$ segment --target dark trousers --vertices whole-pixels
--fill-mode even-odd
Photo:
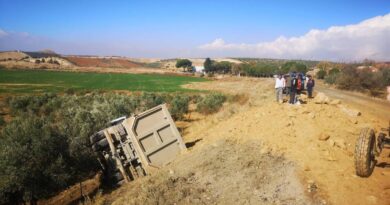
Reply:
[[[310,98],[314,97],[312,96],[313,92],[313,88],[309,88],[309,86],[307,89],[308,93],[308,97]]]
[[[289,103],[292,104],[296,103],[295,102],[295,99],[296,91],[291,91],[290,94],[290,99]]]

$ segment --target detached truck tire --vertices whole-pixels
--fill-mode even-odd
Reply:
[[[356,174],[361,177],[369,177],[372,173],[376,163],[375,158],[375,134],[373,130],[369,128],[365,128],[363,129],[362,129],[358,139],[357,140],[355,148],[355,164]]]

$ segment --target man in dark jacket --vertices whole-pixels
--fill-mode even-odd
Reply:
[[[315,87],[315,82],[311,75],[308,76],[309,79],[307,81],[307,85],[306,85],[308,93],[308,97],[310,98],[314,97],[312,96],[314,85]]]
[[[291,104],[295,104],[295,98],[297,90],[297,79],[295,74],[292,74],[290,84],[290,99],[289,103]]]

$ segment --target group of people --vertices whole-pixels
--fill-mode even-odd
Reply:
[[[299,73],[292,73],[289,75],[278,75],[275,80],[276,100],[277,102],[282,103],[283,101],[283,93],[285,93],[287,97],[288,95],[289,97],[289,102],[290,104],[294,104],[298,102],[298,100],[297,96],[299,96],[305,88],[306,87],[307,93],[309,98],[313,98],[313,89],[315,85],[315,82],[311,75],[307,75],[307,81],[306,78],[303,74]],[[291,79],[290,80],[287,78],[291,77]],[[306,86],[305,85],[306,82]]]

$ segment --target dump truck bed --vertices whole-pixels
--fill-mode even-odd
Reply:
[[[94,150],[97,154],[103,169],[107,175],[112,181],[127,182],[146,174],[152,169],[159,168],[173,161],[180,152],[186,149],[185,145],[179,132],[165,104],[162,104],[139,114],[116,121],[117,124],[111,126],[98,132],[90,138]]]

